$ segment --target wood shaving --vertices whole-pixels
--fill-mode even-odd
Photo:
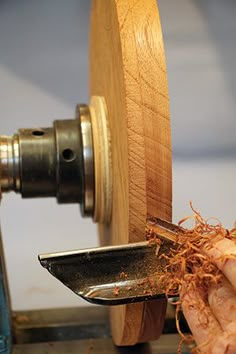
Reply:
[[[177,296],[180,294],[182,295],[176,303],[176,326],[181,338],[180,346],[177,353],[181,353],[181,347],[183,343],[189,344],[194,342],[193,336],[182,333],[179,322],[179,314],[182,302],[185,296],[189,291],[193,291],[197,289],[202,289],[204,296],[204,300],[207,301],[208,291],[213,284],[218,284],[221,280],[223,275],[217,266],[211,262],[213,260],[201,251],[205,248],[211,248],[215,239],[226,238],[236,241],[236,228],[229,230],[224,228],[218,219],[214,218],[208,219],[204,219],[197,210],[193,208],[192,203],[190,203],[193,215],[183,218],[178,224],[181,228],[181,234],[177,239],[177,243],[174,248],[170,249],[169,254],[162,254],[159,258],[163,258],[168,262],[164,268],[164,273],[160,278],[160,282],[164,284],[166,291],[166,296]],[[189,220],[193,220],[193,227],[188,229],[183,226]],[[202,327],[207,326],[207,316],[202,316],[201,321]],[[223,262],[236,256],[230,254],[221,259]],[[191,353],[198,353],[200,352],[196,346]],[[194,306],[198,306],[198,304],[191,304]],[[182,241],[184,236],[185,242]]]

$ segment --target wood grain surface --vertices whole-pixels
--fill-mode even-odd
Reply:
[[[92,4],[90,40],[90,94],[104,97],[107,105],[111,135],[112,171],[113,190],[112,205],[112,214],[110,224],[99,224],[101,244],[117,244],[140,241],[145,239],[145,226],[147,216],[156,216],[169,220],[171,219],[172,199],[171,162],[171,141],[168,91],[165,59],[161,27],[156,0],[93,0]],[[158,338],[161,333],[165,315],[166,305],[165,299],[146,303],[141,303],[111,308],[111,322],[113,338],[117,345],[129,345]]]

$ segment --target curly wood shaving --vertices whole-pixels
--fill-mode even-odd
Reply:
[[[165,284],[166,296],[177,296],[181,294],[179,301],[175,302],[176,306],[176,327],[181,337],[181,341],[177,352],[181,354],[181,347],[183,343],[189,344],[194,342],[193,336],[182,333],[179,322],[179,312],[181,309],[181,304],[185,296],[189,291],[193,291],[197,289],[201,289],[204,295],[204,300],[207,301],[208,289],[214,284],[218,284],[222,278],[222,273],[209,257],[201,251],[205,248],[211,249],[215,238],[227,238],[236,241],[236,226],[230,230],[225,229],[217,218],[204,219],[199,212],[193,207],[192,203],[189,204],[194,214],[180,220],[178,224],[181,228],[181,234],[177,243],[176,247],[170,250],[169,254],[164,254],[158,257],[167,259],[167,264],[164,269],[164,273],[159,280]],[[201,323],[203,327],[207,326],[207,317],[201,312]],[[222,262],[231,259],[235,259],[235,255],[230,254],[221,258]],[[190,220],[193,221],[194,226],[190,229],[184,227],[185,223]],[[195,347],[191,353],[201,353],[200,347]],[[192,306],[198,306],[200,313],[202,309],[199,303],[193,303]],[[185,242],[179,242],[184,233],[185,238]]]

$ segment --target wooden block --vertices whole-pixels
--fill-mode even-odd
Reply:
[[[99,225],[99,231],[102,236],[103,244],[118,244],[145,240],[145,225],[147,216],[156,216],[171,221],[172,199],[172,187],[171,138],[169,103],[165,57],[160,20],[156,0],[92,0],[90,42],[90,96],[104,96],[108,112],[111,141],[112,171],[112,182],[113,186],[111,222]],[[143,303],[114,307],[110,310],[113,339],[117,345],[130,345],[158,338],[162,331],[166,308],[166,300],[159,300],[143,304]]]

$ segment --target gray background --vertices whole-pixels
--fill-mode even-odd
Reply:
[[[174,221],[190,213],[188,202],[191,198],[195,205],[207,216],[218,216],[227,226],[231,226],[236,218],[235,204],[236,200],[235,176],[236,170],[235,107],[236,71],[236,2],[232,0],[159,0],[164,35],[167,59],[172,120],[173,152]],[[73,118],[75,103],[88,101],[88,38],[90,2],[79,0],[0,0],[0,133],[11,134],[20,127],[41,126],[48,126],[54,118]],[[67,306],[82,304],[77,297],[58,283],[38,264],[37,255],[42,252],[97,246],[96,227],[90,220],[82,220],[77,206],[58,206],[54,200],[23,200],[18,196],[10,194],[4,198],[1,208],[1,219],[13,305],[15,309]]]

